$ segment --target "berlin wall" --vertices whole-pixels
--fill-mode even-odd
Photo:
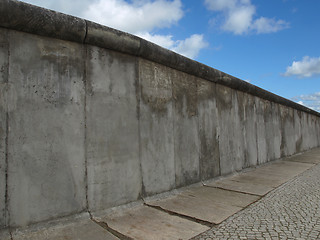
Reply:
[[[184,57],[137,37],[84,20],[12,0],[0,0],[0,228],[13,227],[23,227],[31,224],[89,211],[93,214],[117,206],[136,201],[142,198],[235,172],[245,168],[261,164],[320,146],[320,114],[227,74]]]

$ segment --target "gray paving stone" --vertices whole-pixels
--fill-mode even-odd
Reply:
[[[208,227],[179,217],[173,216],[150,207],[142,206],[137,206],[137,207],[118,212],[112,213],[102,218],[102,221],[108,224],[108,226],[124,235],[137,240],[147,240],[164,239],[173,240],[188,239],[199,234],[200,233],[209,229]]]

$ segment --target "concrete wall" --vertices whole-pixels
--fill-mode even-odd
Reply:
[[[95,213],[149,196],[233,172],[297,153],[320,145],[320,114],[219,71],[183,57],[139,38],[80,19],[42,9],[20,2],[5,0],[0,3],[0,127],[0,228],[25,226],[35,223],[86,211]],[[24,22],[38,22],[42,24],[23,26]]]

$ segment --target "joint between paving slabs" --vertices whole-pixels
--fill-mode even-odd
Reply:
[[[176,216],[190,221],[198,223],[205,226],[210,227],[210,228],[215,226],[216,224],[213,223],[208,221],[203,220],[193,217],[192,217],[185,215],[174,212],[163,208],[159,206],[155,206],[145,203],[144,204],[145,206],[161,211],[173,216]]]
[[[95,223],[99,225],[99,226],[103,228],[113,235],[121,240],[133,240],[133,238],[131,238],[115,230],[110,227],[109,227],[107,223],[102,221],[98,221],[92,218],[91,220]]]
[[[234,192],[248,195],[255,196],[261,198],[261,197],[266,195],[267,194],[260,196],[262,195],[252,194],[254,193],[249,193],[241,191],[236,190],[228,189],[222,187],[216,186],[209,186],[204,184],[203,186],[206,187],[211,188],[215,188],[231,192]]]

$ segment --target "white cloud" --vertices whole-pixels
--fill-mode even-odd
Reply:
[[[39,6],[53,10],[76,16],[80,16],[83,11],[91,4],[96,2],[99,0],[79,0],[75,1],[63,0],[23,0],[21,1],[25,2]]]
[[[263,33],[270,33],[277,32],[281,30],[289,27],[289,23],[286,22],[282,20],[278,20],[262,17],[258,18],[260,19],[256,19],[252,25],[252,28],[256,30],[258,34]]]
[[[148,32],[143,32],[145,33],[138,33],[137,36],[138,36],[156,44],[165,48],[166,48],[170,49],[175,43],[174,39],[173,41],[172,38],[174,36],[170,35],[153,35]]]
[[[208,43],[203,39],[203,35],[197,34],[193,34],[193,35],[188,38],[187,38],[184,40],[180,40],[176,42],[177,46],[173,47],[172,50],[185,56],[191,58],[195,58],[198,54],[200,50],[208,46]]]
[[[237,35],[253,32],[259,34],[276,32],[289,27],[288,23],[282,20],[277,20],[264,17],[261,17],[257,19],[253,19],[256,13],[256,9],[254,5],[252,5],[250,0],[205,0],[205,4],[209,10],[215,11],[222,12],[224,18],[224,22],[222,26],[223,30],[231,32]]]
[[[222,10],[234,8],[236,6],[237,0],[205,0],[205,3],[208,9],[214,11],[222,11]]]
[[[183,16],[182,4],[180,0],[166,1],[168,0],[158,0],[154,1],[146,0],[136,0],[131,3],[121,0],[100,0],[92,4],[84,11],[83,15],[85,18],[104,25],[128,32],[133,33],[144,31],[149,31],[156,28],[160,28],[169,27],[173,24],[177,23]]]
[[[170,35],[152,35],[149,33],[140,33],[137,35],[147,40],[155,43],[163,47],[167,48],[180,54],[190,58],[194,58],[199,54],[200,50],[208,46],[208,43],[204,40],[204,36],[200,34],[194,34],[184,40],[178,40],[174,41],[172,36]]]
[[[302,105],[312,109],[320,112],[320,92],[318,92],[311,94],[307,95],[303,95],[297,96],[292,98],[292,100]]]
[[[311,58],[308,56],[304,56],[306,57],[303,57],[302,61],[294,61],[291,66],[288,66],[286,71],[284,74],[284,76],[296,76],[300,78],[312,77],[312,76],[320,74],[320,57],[318,58]]]
[[[169,27],[178,22],[183,16],[182,4],[180,0],[157,0],[153,1],[149,0],[134,0],[130,3],[123,0],[99,0],[99,1],[90,5],[88,9],[84,13],[84,17],[93,21],[124,31],[137,35],[147,40],[174,51],[190,58],[195,58],[201,49],[207,46],[207,43],[203,40],[203,35],[195,34],[183,40],[173,40],[173,35],[167,35],[151,34],[150,31],[167,27]]]
[[[181,0],[133,0],[129,1],[121,0],[78,0],[76,4],[74,2],[65,0],[48,0],[44,1],[36,0],[24,0],[24,1],[44,7],[81,17],[104,25],[137,35],[147,40],[174,51],[190,58],[195,58],[198,54],[200,50],[208,45],[204,40],[202,34],[195,34],[183,40],[173,40],[174,36],[170,35],[150,34],[158,29],[168,28],[177,23],[184,16]]]
[[[234,9],[228,12],[226,21],[223,27],[224,30],[232,32],[236,34],[242,34],[248,32],[252,23],[253,14],[255,13],[255,9],[253,6],[249,5],[247,6],[241,6]]]

